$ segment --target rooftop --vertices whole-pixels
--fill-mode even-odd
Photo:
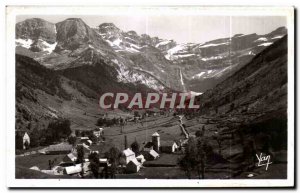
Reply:
[[[135,155],[135,154],[131,149],[127,148],[126,150],[123,150],[123,153],[126,157],[131,155]]]
[[[50,145],[47,149],[47,151],[71,151],[73,147],[72,145],[68,144],[59,144],[55,145]]]

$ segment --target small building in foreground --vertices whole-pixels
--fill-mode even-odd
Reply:
[[[82,168],[81,164],[77,164],[74,166],[65,167],[63,173],[68,175],[72,175],[82,172]]]
[[[142,164],[146,161],[143,155],[141,154],[135,158]]]
[[[140,170],[141,166],[141,164],[137,159],[133,159],[131,160],[130,160],[128,164],[126,166],[126,172],[129,173],[136,173]]]
[[[122,155],[126,161],[126,165],[127,164],[132,160],[135,159],[135,153],[129,148],[125,149],[127,150],[123,150]]]
[[[28,149],[30,145],[30,138],[28,133],[24,130],[16,130],[16,148],[19,149]]]
[[[160,151],[166,153],[174,153],[178,148],[178,146],[176,142],[174,141],[161,141]]]
[[[98,138],[103,135],[103,128],[97,128],[93,130],[93,134]]]
[[[151,160],[155,160],[155,159],[159,158],[159,154],[154,150],[152,150],[148,152],[144,152],[142,153],[145,159],[149,161]]]
[[[77,156],[78,156],[76,152],[72,152],[68,154],[63,158],[63,161],[67,163],[70,162],[75,162],[77,160]]]
[[[76,174],[81,173],[85,174],[86,173],[90,170],[89,168],[90,162],[85,162],[82,164],[77,164],[73,166],[65,167],[63,171],[63,174],[73,175]]]

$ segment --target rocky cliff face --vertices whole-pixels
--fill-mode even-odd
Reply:
[[[56,41],[56,28],[55,24],[53,24],[42,19],[37,18],[33,18],[33,19],[23,21],[16,24],[16,39],[29,39],[34,40],[41,39],[48,42],[49,43],[55,43]]]
[[[16,44],[26,48],[34,52],[39,52],[43,51],[48,52],[52,52],[56,45],[56,28],[55,24],[53,24],[44,20],[37,18],[33,18],[35,19],[26,20],[22,22],[16,24]]]

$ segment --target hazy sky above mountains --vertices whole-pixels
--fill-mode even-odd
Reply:
[[[17,16],[17,22],[18,22],[31,18],[39,18],[55,23],[62,21],[68,18],[74,17],[81,18],[85,23],[91,27],[95,27],[102,23],[114,23],[119,28],[124,31],[128,31],[132,30],[136,31],[139,35],[145,33],[151,36],[157,36],[164,39],[172,39],[179,43],[184,43],[188,42],[197,43],[202,43],[210,40],[232,36],[240,33],[245,34],[256,33],[260,35],[268,33],[282,26],[286,26],[286,18],[278,16],[238,16],[233,17],[225,16],[168,16],[126,16],[122,15],[104,16],[99,15],[87,16],[82,16],[66,15],[62,16],[40,15],[29,16]]]

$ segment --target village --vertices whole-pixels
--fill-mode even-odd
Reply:
[[[110,117],[110,121],[103,117],[98,119],[97,123],[108,122],[102,126],[96,126],[92,129],[80,127],[73,129],[67,138],[46,146],[31,147],[34,135],[23,131],[18,131],[20,146],[16,154],[16,178],[60,178],[115,179],[208,179],[253,178],[261,176],[268,176],[269,172],[281,176],[277,171],[285,168],[283,154],[277,155],[275,162],[280,164],[273,164],[267,172],[263,167],[255,167],[256,161],[251,153],[256,150],[252,143],[244,140],[243,134],[235,132],[234,128],[225,126],[234,120],[230,117],[221,117],[203,116],[197,117],[190,113],[172,112],[174,113],[157,112],[140,116],[134,112],[130,118],[106,116]],[[263,136],[262,141],[255,144],[263,147],[267,142]]]
[[[183,122],[183,115],[160,115],[156,113],[152,115],[147,115],[148,119],[140,120],[139,117],[133,117],[131,123],[129,119],[127,121],[121,119],[115,127],[97,127],[92,130],[74,130],[68,139],[59,143],[50,145],[36,151],[29,151],[17,156],[16,161],[26,159],[26,157],[37,157],[42,159],[44,163],[40,166],[40,162],[33,166],[34,162],[31,158],[29,170],[38,171],[54,177],[65,176],[85,178],[116,178],[116,174],[120,178],[126,178],[126,175],[135,175],[147,170],[146,168],[171,167],[176,167],[178,171],[178,161],[183,152],[189,136],[187,131]],[[173,132],[173,137],[166,136],[162,130],[156,128],[163,126],[166,122],[172,126],[176,132]],[[30,145],[30,136],[24,131],[21,139],[25,151]],[[45,156],[45,159],[40,158]]]

